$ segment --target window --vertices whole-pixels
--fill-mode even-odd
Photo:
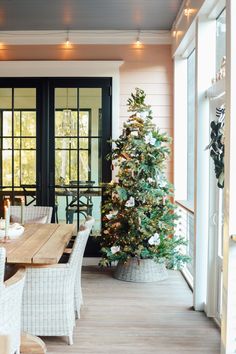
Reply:
[[[0,184],[6,187],[19,189],[20,186],[24,184],[36,184],[36,112],[35,108],[36,100],[36,90],[33,88],[7,88],[5,89],[1,89],[0,95],[2,99],[0,109],[0,121],[1,152],[0,163],[1,167],[0,180]]]
[[[91,128],[91,109],[84,109],[79,111],[79,134],[77,134],[77,110],[56,110],[55,115],[55,147],[56,151],[55,162],[55,178],[56,184],[59,184],[61,178],[67,183],[72,180],[77,180],[77,145],[79,141],[79,167],[80,175],[79,177],[81,181],[86,181],[91,179],[91,138],[89,135]],[[65,115],[68,111],[70,115],[69,119],[71,122],[67,122]]]
[[[218,17],[216,20],[216,72],[219,72],[221,65],[223,57],[226,56],[226,10],[223,10],[223,11]]]
[[[193,208],[194,200],[194,139],[195,131],[194,127],[195,125],[195,49],[190,55],[187,60],[187,200],[190,206]]]

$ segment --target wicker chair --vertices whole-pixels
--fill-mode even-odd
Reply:
[[[3,285],[4,287],[4,279],[5,265],[6,255],[6,251],[4,247],[1,247],[0,250],[0,290]]]
[[[53,208],[52,207],[44,206],[25,206],[24,209],[24,219],[25,223],[50,223],[51,221]],[[14,222],[20,222],[21,212],[21,206],[11,206],[10,210],[11,214],[11,221]]]
[[[76,318],[80,318],[80,309],[82,304],[83,306],[83,299],[81,283],[81,274],[83,258],[84,253],[88,238],[95,221],[96,220],[92,217],[88,216],[86,219],[85,224],[84,224],[89,230],[88,236],[87,234],[86,237],[83,237],[82,244],[83,249],[82,250],[82,256],[79,260],[77,272],[76,276],[75,287],[75,314]]]
[[[0,288],[0,326],[0,334],[4,336],[5,334],[5,344],[8,348],[9,354],[17,353],[18,354],[20,353],[20,345],[21,323],[21,305],[22,295],[25,278],[25,268],[19,268],[13,276],[4,282],[4,286]]]
[[[23,330],[33,335],[46,336],[68,336],[69,344],[73,344],[73,329],[75,325],[74,304],[74,290],[76,273],[79,261],[83,254],[83,240],[89,233],[89,229],[88,228],[79,232],[74,244],[68,263],[37,267],[28,267],[25,286],[23,294],[22,324]]]

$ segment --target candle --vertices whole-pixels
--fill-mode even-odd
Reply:
[[[8,236],[9,224],[9,219],[10,221],[9,216],[9,211],[7,206],[4,206],[5,223],[5,234],[6,238]]]
[[[8,209],[8,227],[10,224],[10,201],[8,198],[6,201],[6,205]]]
[[[21,225],[24,225],[24,208],[25,204],[24,197],[22,197],[21,200]]]

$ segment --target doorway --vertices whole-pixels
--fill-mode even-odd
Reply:
[[[1,169],[0,180],[0,186],[1,200],[8,195],[15,205],[23,194],[27,205],[49,205],[54,207],[53,221],[58,222],[74,223],[77,228],[87,215],[93,215],[96,221],[94,229],[94,234],[100,234],[101,222],[101,210],[102,190],[101,183],[110,181],[111,177],[110,163],[104,158],[110,152],[111,126],[111,78],[40,78],[30,79],[16,78],[0,79],[0,126],[1,144],[0,165]],[[88,256],[97,255],[97,246],[88,246]]]

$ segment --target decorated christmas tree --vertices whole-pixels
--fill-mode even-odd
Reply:
[[[124,125],[122,134],[115,142],[115,146],[108,158],[112,160],[113,165],[118,171],[117,176],[109,183],[105,185],[105,200],[103,206],[103,232],[101,238],[101,246],[102,258],[99,265],[109,265],[114,261],[121,260],[125,262],[134,257],[141,259],[150,258],[158,262],[165,262],[169,266],[181,266],[188,258],[180,252],[185,241],[180,237],[175,235],[175,224],[177,217],[174,206],[171,200],[173,190],[171,185],[167,180],[164,173],[166,161],[170,152],[169,145],[170,139],[154,127],[150,106],[145,103],[145,92],[137,87],[135,92],[128,101],[128,109],[132,114]]]

